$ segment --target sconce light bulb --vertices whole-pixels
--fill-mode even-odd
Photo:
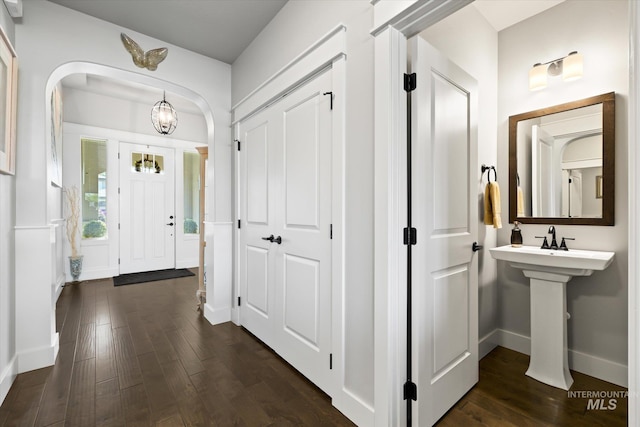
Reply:
[[[578,79],[582,77],[583,73],[583,55],[576,52],[571,52],[568,56],[563,59],[563,81],[570,81]]]
[[[532,91],[541,90],[547,86],[547,66],[544,64],[536,64],[529,72],[529,90]]]

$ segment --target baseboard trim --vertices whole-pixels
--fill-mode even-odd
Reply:
[[[491,332],[487,334],[479,340],[478,358],[479,360],[483,358],[488,354],[496,347],[499,345],[496,342],[496,335],[498,330],[496,329]]]
[[[176,261],[175,266],[176,269],[184,268],[189,269],[194,268],[198,268],[199,264],[198,258],[194,260],[188,260]]]
[[[628,367],[622,364],[570,349],[568,352],[569,365],[570,369],[577,371],[611,383],[624,387],[628,387]],[[496,344],[515,351],[525,354],[530,355],[530,337],[506,330],[497,329],[492,332]]]
[[[0,405],[3,403],[8,393],[11,386],[15,380],[18,373],[17,366],[17,359],[15,355],[0,375]]]
[[[59,349],[59,334],[55,333],[52,337],[52,342],[50,346],[43,347],[20,353],[17,354],[17,365],[18,373],[22,373],[41,368],[54,365]]]
[[[345,388],[339,391],[340,396],[336,396],[332,401],[332,405],[353,422],[357,425],[362,426],[373,426],[375,421],[375,415],[374,408],[359,397]]]
[[[55,292],[53,301],[56,303],[64,287],[65,281],[65,275],[61,273],[58,278],[55,285]]]
[[[219,324],[227,322],[231,320],[231,309],[229,308],[215,309],[208,304],[205,303],[204,310],[204,315],[205,319],[209,321],[213,325]]]
[[[231,309],[231,321],[237,326],[241,326],[240,321],[240,309],[239,307],[235,307]]]

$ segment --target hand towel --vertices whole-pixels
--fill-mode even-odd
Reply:
[[[500,197],[500,190],[497,182],[489,182],[485,188],[484,207],[484,223],[487,225],[493,225],[494,228],[502,228],[501,218]]]
[[[484,194],[484,225],[493,225],[493,214],[491,205],[490,192],[490,183],[487,183]]]
[[[519,185],[517,188],[517,212],[516,216],[518,217],[522,217],[525,215],[524,212],[524,197],[522,188]]]

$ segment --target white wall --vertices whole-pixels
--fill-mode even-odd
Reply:
[[[508,147],[508,116],[612,91],[616,91],[616,163],[615,226],[557,226],[558,237],[576,237],[570,247],[617,252],[614,262],[606,271],[594,273],[592,277],[575,277],[567,286],[568,311],[572,314],[568,324],[569,349],[611,362],[609,372],[627,364],[628,201],[628,131],[627,108],[629,91],[628,50],[628,1],[581,1],[569,0],[561,4],[499,33],[498,148],[499,177],[502,188],[507,189]],[[501,329],[529,337],[530,332],[529,295],[528,280],[518,271],[499,262],[498,268],[500,312],[499,323]],[[562,57],[574,49],[584,54],[584,77],[574,82],[563,82],[561,78],[550,78],[546,89],[534,93],[528,90],[528,72],[532,64]],[[540,245],[534,236],[546,234],[547,225],[521,225],[525,245]],[[509,244],[509,227],[498,233],[498,245]],[[502,211],[507,212],[508,198],[503,196]]]
[[[347,27],[346,94],[334,94],[346,97],[346,123],[345,172],[346,188],[344,206],[345,212],[344,259],[346,288],[344,292],[345,349],[344,366],[345,377],[342,386],[346,392],[367,407],[373,407],[374,354],[373,329],[374,320],[373,303],[373,114],[373,38],[369,33],[373,24],[373,8],[368,0],[348,1],[306,1],[293,0],[288,2],[232,66],[232,97],[234,105],[340,23]]]
[[[17,289],[31,287],[31,292],[42,299],[39,303],[46,312],[55,311],[55,301],[45,301],[52,285],[51,275],[28,267],[29,253],[35,253],[47,260],[59,260],[58,245],[32,247],[30,233],[35,233],[43,243],[53,221],[61,216],[61,191],[49,185],[47,173],[48,130],[47,121],[47,85],[52,72],[64,78],[60,69],[79,62],[110,66],[114,75],[127,75],[138,82],[152,80],[160,88],[169,84],[173,91],[185,96],[195,94],[204,113],[210,110],[208,120],[215,123],[215,135],[212,126],[208,126],[208,142],[210,146],[210,169],[214,174],[213,194],[209,194],[209,201],[215,197],[213,221],[231,226],[231,146],[230,135],[231,73],[228,65],[129,30],[125,31],[143,46],[165,45],[170,49],[167,59],[153,72],[136,67],[122,45],[120,34],[124,29],[43,0],[24,1],[24,16],[16,27],[16,47],[20,55],[18,117],[18,139],[16,189],[16,265]],[[55,324],[53,330],[47,325],[39,333],[50,337],[39,338],[41,347],[51,346],[55,355]],[[231,238],[222,238],[215,242],[221,253],[231,252]],[[43,362],[43,358],[31,358],[28,367],[32,369]],[[220,264],[212,276],[230,269],[230,265]],[[208,301],[215,300],[217,287],[208,289]],[[21,306],[28,307],[27,302],[17,297],[18,311]],[[17,336],[34,337],[28,331],[20,330]],[[214,254],[209,251],[207,264],[212,267]],[[230,297],[218,303],[231,307]],[[220,285],[230,289],[232,283],[228,280]],[[17,345],[20,352],[22,342],[18,340]],[[30,327],[43,326],[32,322]],[[52,358],[49,352],[45,359]]]
[[[496,246],[497,232],[490,226],[485,226],[482,217],[484,188],[487,182],[487,174],[481,174],[481,164],[497,166],[497,101],[498,49],[498,33],[484,18],[472,4],[451,15],[419,34],[447,57],[475,78],[478,82],[479,99],[478,118],[478,163],[475,169],[478,179],[477,191],[478,195],[479,229],[478,242],[486,248],[478,253],[478,263],[479,271],[478,286],[479,340],[488,335],[497,327],[497,266],[487,249]],[[495,346],[489,341],[480,345],[480,358]],[[497,168],[498,174],[506,176],[508,169]],[[503,210],[503,225],[508,221]]]
[[[15,207],[15,180],[13,176],[0,174],[0,402],[3,401],[16,374],[15,355],[16,351],[15,342],[15,308],[13,303],[15,296],[15,282],[13,249],[14,245]],[[5,7],[0,7],[0,25],[15,47],[14,24]],[[20,57],[20,50],[17,55]]]
[[[158,132],[153,128],[150,117],[152,105],[122,99],[114,97],[63,86],[64,121],[109,129],[121,130],[139,134],[146,134],[158,137]],[[204,116],[200,113],[187,112],[182,110],[177,110],[178,116],[178,124],[174,132],[165,138],[172,138],[203,143],[207,144],[207,128]]]

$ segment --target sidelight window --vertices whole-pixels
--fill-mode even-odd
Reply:
[[[200,178],[199,168],[200,156],[198,153],[184,152],[183,156],[184,172],[184,234],[198,234],[200,220],[199,213],[200,205],[199,200]]]
[[[82,235],[83,239],[100,239],[107,238],[107,159],[106,140],[82,139],[81,144],[82,174]]]

